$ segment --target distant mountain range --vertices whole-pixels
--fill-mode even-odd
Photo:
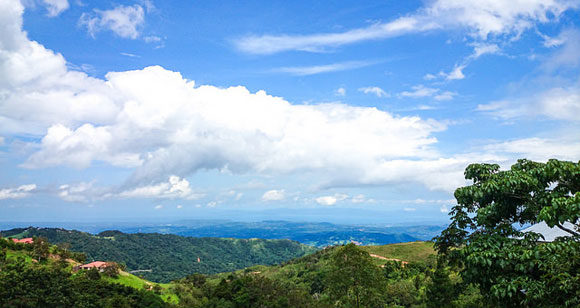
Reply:
[[[270,220],[258,222],[238,222],[227,220],[183,220],[166,223],[34,223],[27,224],[23,223],[0,223],[0,227],[5,229],[26,226],[62,227],[80,230],[92,233],[97,233],[107,230],[119,230],[126,233],[151,233],[172,234],[184,236],[201,237],[239,238],[288,239],[309,245],[320,247],[339,244],[344,244],[353,241],[363,245],[379,245],[420,240],[429,240],[440,233],[447,226],[443,225],[420,225],[398,226],[372,225],[355,225],[335,224],[323,222],[293,222],[277,220]]]

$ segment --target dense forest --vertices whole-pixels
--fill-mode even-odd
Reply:
[[[71,250],[84,252],[87,256],[87,260],[112,260],[124,264],[128,270],[152,270],[138,273],[145,278],[157,282],[166,282],[183,277],[192,273],[210,274],[237,270],[257,264],[275,264],[313,252],[315,248],[287,240],[237,239],[209,238],[197,238],[163,234],[127,234],[117,231],[105,231],[95,235],[83,232],[51,228],[27,228],[1,231],[2,236],[43,237],[53,244],[70,244]]]

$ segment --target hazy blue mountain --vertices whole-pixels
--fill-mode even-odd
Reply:
[[[251,238],[274,239],[288,239],[297,241],[301,243],[321,247],[354,241],[367,245],[381,245],[419,240],[430,240],[444,229],[445,225],[401,225],[397,226],[385,225],[354,225],[336,224],[324,222],[294,222],[279,220],[269,220],[257,222],[239,222],[228,220],[183,220],[160,223],[147,222],[143,223],[130,222],[68,223],[0,223],[0,229],[32,226],[43,227],[60,227],[85,231],[91,233],[97,233],[107,230],[119,230],[126,233],[153,233],[172,234],[184,236],[201,237]]]

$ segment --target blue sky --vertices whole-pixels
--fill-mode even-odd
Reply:
[[[507,168],[518,158],[580,160],[580,3],[576,1],[543,0],[493,1],[366,1],[362,3],[315,1],[134,1],[0,0],[0,216],[6,221],[208,218],[321,220],[347,222],[444,222],[453,203],[453,189],[466,184],[462,172],[470,162],[491,162]]]

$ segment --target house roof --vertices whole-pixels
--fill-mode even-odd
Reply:
[[[522,230],[522,232],[533,232],[541,234],[544,238],[543,242],[552,242],[558,237],[568,237],[572,235],[557,227],[550,228],[544,221],[539,223],[531,226],[527,228]],[[575,230],[575,226],[570,222],[566,222],[562,225],[565,227],[572,230]]]
[[[18,239],[12,238],[12,241],[16,243],[24,243],[29,244],[33,243],[33,238],[28,238]]]

